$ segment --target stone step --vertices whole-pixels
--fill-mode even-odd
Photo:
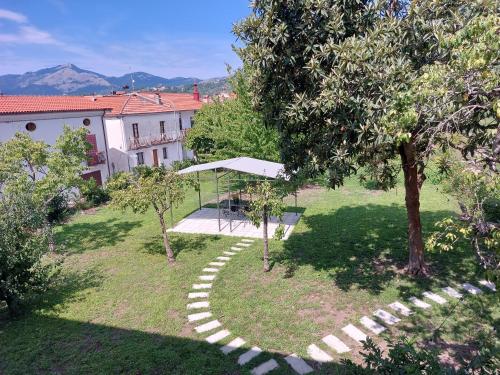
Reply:
[[[201,333],[209,331],[222,326],[222,325],[218,320],[215,320],[208,322],[199,326],[195,327],[196,332]]]
[[[353,325],[352,324],[348,324],[348,325],[342,328],[342,331],[357,342],[361,343],[366,340],[367,336],[366,334]]]
[[[228,354],[239,348],[246,343],[242,338],[238,337],[237,337],[226,345],[220,348],[224,355],[225,354],[227,355]]]
[[[232,256],[238,253],[226,251],[223,251],[223,254],[230,256]]]
[[[454,298],[455,298],[459,299],[463,297],[463,294],[459,292],[455,289],[451,287],[447,286],[449,287],[442,288],[442,291],[448,295]]]
[[[213,281],[216,277],[216,275],[201,275],[200,277],[199,275],[199,280],[206,281]]]
[[[471,294],[476,295],[482,293],[481,289],[480,289],[469,283],[466,283],[462,284],[463,289],[464,289]]]
[[[324,363],[333,361],[333,358],[328,354],[322,350],[317,346],[314,344],[312,344],[308,346],[307,351],[308,355],[314,360],[318,362]]]
[[[215,259],[217,259],[223,261],[228,261],[232,258],[224,256],[220,256]]]
[[[307,364],[303,359],[299,357],[294,353],[284,358],[284,359],[292,368],[292,369],[300,375],[304,375],[310,373],[314,371],[312,367]]]
[[[229,249],[236,251],[240,251],[244,249],[237,247],[236,247],[232,247]]]
[[[442,305],[447,303],[447,300],[444,298],[432,292],[428,291],[427,291],[423,293],[423,296],[437,303]]]
[[[486,287],[492,291],[496,292],[496,286],[493,282],[485,280],[482,280],[478,282],[480,283],[480,284]]]
[[[370,330],[377,335],[378,335],[387,329],[385,327],[366,316],[364,316],[360,319],[360,323],[366,328]]]
[[[242,242],[252,243],[256,240],[253,239],[249,239],[245,238],[240,241]]]
[[[423,309],[427,309],[431,307],[431,305],[421,300],[416,297],[410,297],[409,300],[416,306]]]
[[[235,245],[239,247],[241,246],[246,247],[250,247],[251,245],[252,244],[244,243],[238,243]]]
[[[388,305],[388,306],[395,311],[400,314],[407,317],[414,313],[414,312],[405,305],[398,301],[395,302]]]
[[[254,358],[259,355],[262,351],[263,350],[258,347],[254,346],[248,351],[240,355],[238,359],[238,364],[242,366],[249,362]]]
[[[192,292],[188,294],[188,298],[190,299],[201,298],[207,298],[209,297],[209,293],[207,292]]]
[[[211,283],[206,283],[208,284],[193,284],[193,289],[197,290],[202,289],[209,289],[213,286],[212,285]]]
[[[227,330],[222,330],[218,332],[210,336],[209,336],[205,339],[208,343],[213,344],[229,336],[230,334],[231,333]]]
[[[395,316],[384,310],[380,309],[378,309],[372,314],[377,317],[383,321],[387,324],[392,325],[398,323],[401,319]]]
[[[279,367],[278,363],[273,359],[271,359],[267,361],[258,366],[251,370],[251,374],[254,375],[263,375]]]
[[[324,337],[323,336],[322,340],[326,345],[333,349],[338,353],[341,354],[347,352],[351,350],[345,343],[335,336],[333,335],[328,335]]]
[[[191,309],[208,308],[209,306],[209,302],[207,301],[201,301],[197,302],[191,303],[187,305],[187,309]]]
[[[188,315],[188,318],[189,322],[197,321],[202,320],[208,318],[212,316],[211,312],[200,312],[202,313],[197,313]]]
[[[210,262],[209,265],[212,266],[224,266],[225,264],[225,262]]]
[[[201,271],[206,272],[210,272],[214,273],[219,272],[219,269],[217,268],[205,268]]]

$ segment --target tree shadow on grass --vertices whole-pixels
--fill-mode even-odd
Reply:
[[[186,251],[200,253],[207,247],[209,243],[213,243],[221,240],[221,236],[205,235],[179,234],[170,232],[168,235],[169,237],[171,248],[176,256],[180,253]],[[162,235],[157,235],[152,237],[146,242],[143,245],[145,252],[152,254],[165,254],[165,250]]]
[[[214,332],[208,333],[204,336],[195,339],[129,329],[118,328],[104,325],[34,314],[21,320],[13,321],[4,326],[0,325],[0,373],[12,375],[31,374],[173,374],[237,375],[250,374],[251,369],[272,358],[278,361],[279,367],[273,374],[289,374],[294,373],[284,360],[285,354],[264,351],[244,366],[239,366],[237,362],[238,356],[249,349],[248,345],[236,350],[228,355],[224,355],[220,350],[220,344],[208,344],[203,338]],[[329,364],[322,366],[320,373],[325,374],[344,373],[340,364]],[[226,340],[234,339],[234,335]]]
[[[58,245],[57,251],[61,253],[74,254],[79,254],[89,250],[96,250],[105,246],[112,246],[124,240],[128,233],[135,228],[142,224],[140,221],[122,221],[115,218],[92,223],[70,223],[64,224],[56,235],[56,241]]]
[[[399,205],[382,205],[368,204],[361,206],[344,206],[328,214],[305,215],[302,219],[309,230],[293,233],[284,244],[284,251],[276,260],[291,268],[303,265],[311,265],[316,270],[328,272],[337,287],[345,291],[354,286],[368,291],[373,294],[379,294],[395,276],[406,277],[403,271],[408,259],[406,209]],[[463,277],[465,273],[470,273],[470,252],[458,250],[447,254],[433,253],[426,253],[426,260],[438,277],[431,278],[434,282],[456,277]],[[449,211],[423,211],[421,215],[424,232],[433,230],[433,223],[454,214]],[[417,280],[417,286],[428,286],[429,279]],[[410,288],[402,291],[408,294],[412,292]]]

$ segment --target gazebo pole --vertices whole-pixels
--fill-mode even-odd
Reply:
[[[200,212],[202,208],[201,201],[201,187],[199,173],[197,170],[196,175],[197,173],[198,190],[199,206],[199,207]]]
[[[294,195],[295,199],[295,208],[296,210],[295,209],[296,216],[298,216],[297,207],[297,192],[296,190]]]
[[[217,197],[217,201],[218,219],[218,226],[219,232],[221,231],[220,216],[220,212],[219,195],[219,187],[217,173],[217,169],[215,169],[216,190]]]
[[[229,177],[228,182],[228,206],[229,216],[230,232],[232,232],[232,221],[231,204],[231,197],[230,188],[231,180]]]

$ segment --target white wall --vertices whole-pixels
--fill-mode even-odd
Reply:
[[[97,146],[99,152],[106,152],[106,144],[103,129],[102,117],[103,111],[93,111],[91,112],[68,112],[48,113],[30,114],[0,115],[0,142],[4,142],[9,140],[18,132],[23,132],[28,134],[35,140],[40,140],[50,145],[54,145],[58,136],[62,134],[64,125],[68,125],[73,129],[84,127],[92,134],[96,134]],[[107,164],[101,164],[87,167],[89,172],[100,170],[103,182],[107,180],[108,176],[108,169]],[[36,126],[35,130],[30,132],[25,129],[28,122],[34,122]],[[88,127],[83,125],[83,120],[87,118],[91,121]]]

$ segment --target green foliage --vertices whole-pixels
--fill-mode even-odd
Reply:
[[[91,178],[88,180],[83,182],[80,187],[80,191],[81,195],[84,199],[85,202],[88,206],[93,207],[100,205],[109,201],[110,197],[108,191],[104,188],[98,185],[95,179]]]
[[[45,254],[49,251],[48,240],[48,234],[45,228],[45,222],[46,212],[40,204],[34,201],[32,191],[17,191],[0,193],[0,301],[6,302],[12,316],[19,314],[22,303],[26,301],[28,297],[44,291],[48,284],[53,273],[55,264],[45,259]]]
[[[69,215],[71,211],[69,207],[68,201],[68,197],[64,194],[60,194],[51,200],[47,207],[47,215],[48,221],[52,224],[56,223],[60,223]]]
[[[266,180],[256,182],[247,188],[247,193],[251,196],[250,209],[248,213],[248,216],[252,223],[258,227],[261,225],[263,219],[263,215],[266,215],[267,217],[274,216],[281,218],[284,212],[285,207],[282,199],[286,196],[286,192],[283,187],[278,184]]]
[[[193,165],[195,163],[194,160],[188,159],[184,159],[186,160],[177,160],[172,162],[171,167],[174,171],[177,171],[188,167]]]
[[[230,80],[237,97],[221,102],[217,101],[213,103],[206,105],[196,114],[194,127],[187,135],[186,146],[194,150],[198,161],[203,162],[218,160],[242,156],[246,156],[275,161],[279,159],[277,144],[278,136],[275,130],[265,126],[261,115],[255,112],[252,108],[247,79],[247,74],[245,70],[237,70]]]

